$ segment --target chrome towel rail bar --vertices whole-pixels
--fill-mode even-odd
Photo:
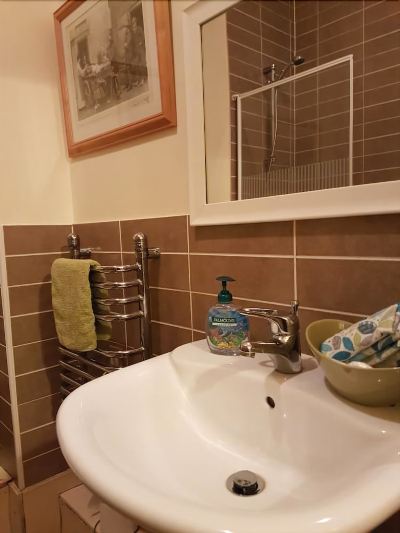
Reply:
[[[95,282],[91,283],[91,287],[93,288],[108,289],[106,290],[113,289],[124,288],[137,287],[143,285],[143,284],[142,280],[138,279],[134,279],[136,280],[119,282],[117,281],[113,282],[109,281],[103,282]]]
[[[144,313],[141,311],[137,311],[137,312],[126,314],[117,313],[105,314],[95,314],[95,318],[101,321],[111,322],[116,321],[123,321],[140,318],[144,317]]]
[[[138,333],[140,337],[140,346],[132,348],[117,341],[109,341],[106,346],[101,345],[89,352],[76,352],[62,346],[58,347],[62,357],[60,361],[61,371],[61,395],[65,397],[81,385],[101,376],[133,363],[139,358],[144,359],[152,357],[151,336],[151,322],[148,271],[148,259],[160,257],[160,248],[148,248],[146,235],[138,233],[133,236],[136,262],[128,265],[117,265],[91,266],[91,286],[93,294],[94,314],[96,321],[127,323],[132,320],[139,322],[139,328],[133,329],[133,339]],[[78,235],[72,234],[68,238],[68,244],[71,258],[78,259],[89,258],[93,249],[80,249],[80,240]],[[122,296],[110,297],[106,294],[99,294],[98,288],[104,291],[118,289],[122,290]],[[109,281],[104,278],[107,274],[122,274],[122,281]],[[123,312],[112,312],[109,306],[120,305],[124,306]],[[131,312],[126,312],[125,307],[136,303],[140,309]],[[138,293],[134,295],[126,295],[125,289],[137,288]],[[136,272],[136,279],[126,279],[124,273]],[[96,274],[104,277],[99,279],[93,278]]]

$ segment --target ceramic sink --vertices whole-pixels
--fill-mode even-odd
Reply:
[[[257,354],[255,359],[214,355],[208,351],[205,340],[178,347],[170,353],[107,375],[77,389],[64,401],[58,414],[57,427],[61,448],[68,463],[81,480],[104,501],[149,531],[159,533],[261,533],[368,532],[400,508],[400,406],[384,408],[367,408],[343,400],[330,390],[313,358],[304,357],[304,372],[290,376],[276,373],[267,354]],[[227,489],[226,482],[230,474],[247,469],[262,477],[266,486],[258,495],[238,496]]]

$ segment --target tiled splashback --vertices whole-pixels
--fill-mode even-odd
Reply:
[[[215,276],[228,273],[238,281],[231,286],[237,305],[276,306],[287,310],[291,300],[297,296],[300,301],[302,332],[310,321],[325,317],[339,317],[354,321],[399,299],[398,274],[400,263],[400,214],[350,218],[202,227],[190,227],[186,216],[74,225],[74,230],[80,234],[82,247],[96,247],[94,257],[104,264],[127,263],[132,262],[133,234],[141,230],[148,236],[149,245],[161,247],[161,258],[149,261],[153,326],[153,354],[165,353],[181,344],[204,337],[204,327],[207,309],[215,300],[218,287]],[[57,342],[51,308],[50,266],[54,259],[66,253],[66,238],[71,226],[13,226],[4,228],[18,405],[23,464],[26,485],[30,485],[58,472],[66,467],[57,443],[54,420],[60,402]],[[0,341],[0,432],[11,435],[7,372],[4,355],[4,337]],[[134,327],[128,323],[127,330],[117,328],[112,335],[118,342],[134,347],[138,339]],[[253,338],[261,339],[266,335],[265,324],[258,320],[252,324]],[[308,349],[303,337],[302,347],[305,353]]]
[[[2,304],[1,295],[1,286],[0,289],[0,465],[7,469],[10,474],[14,476],[16,471],[13,430],[9,381],[6,351],[6,345]]]

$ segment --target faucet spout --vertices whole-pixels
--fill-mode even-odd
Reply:
[[[274,364],[276,371],[284,373],[298,373],[302,371],[301,356],[298,311],[298,302],[293,300],[290,314],[286,316],[280,316],[277,310],[257,308],[245,308],[238,310],[243,314],[251,316],[263,317],[270,322],[272,334],[272,341],[257,341],[251,342],[247,341],[242,343],[240,354],[243,355],[253,357],[255,353],[265,353],[269,355]]]

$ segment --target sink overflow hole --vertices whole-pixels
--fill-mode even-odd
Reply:
[[[271,408],[275,408],[275,402],[272,397],[268,396],[267,395],[266,400],[267,403]]]
[[[265,487],[265,482],[261,477],[254,473],[245,469],[244,471],[240,471],[233,474],[227,479],[226,484],[229,491],[235,494],[242,496],[250,496],[255,495],[261,492]]]

